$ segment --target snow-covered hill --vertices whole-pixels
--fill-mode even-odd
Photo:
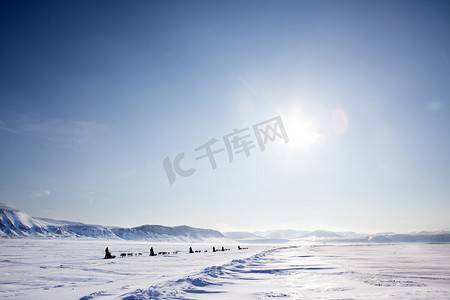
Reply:
[[[321,230],[311,231],[289,230],[276,230],[260,232],[229,232],[225,235],[215,230],[194,228],[187,226],[170,227],[158,225],[145,225],[132,228],[110,227],[67,221],[31,217],[22,211],[0,203],[0,238],[32,237],[55,238],[97,238],[106,239],[172,242],[188,242],[199,241],[220,242],[234,240],[240,243],[275,244],[279,243],[300,242],[358,243],[385,243],[408,242],[435,243],[450,243],[450,232],[444,231],[409,233],[411,234],[382,233],[370,235],[351,232],[336,232]]]
[[[50,237],[54,238],[58,237],[67,238],[91,238],[114,239],[137,240],[168,241],[186,242],[193,241],[204,241],[225,240],[226,238],[218,231],[207,229],[202,229],[185,226],[170,227],[158,225],[147,225],[131,228],[112,227],[110,228],[100,225],[83,224],[85,223],[31,217],[20,210],[8,206],[0,202],[0,237],[5,238],[30,237]]]
[[[225,237],[219,232],[214,230],[194,228],[187,226],[168,227],[159,225],[144,225],[139,227],[129,228],[111,228],[111,231],[115,233],[120,238],[128,240],[160,240],[175,239],[180,242],[193,240],[214,239],[222,239]]]
[[[242,243],[256,243],[258,244],[271,243],[308,242],[348,243],[385,243],[408,242],[437,243],[450,243],[450,232],[446,231],[422,232],[405,234],[387,233],[382,233],[370,235],[351,232],[335,232],[322,230],[310,231],[288,230],[272,230],[274,231],[253,232],[255,233],[245,232],[228,232],[224,235]]]

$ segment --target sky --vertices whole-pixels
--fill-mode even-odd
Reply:
[[[129,227],[146,224],[185,225],[229,231],[250,231],[280,229],[316,230],[321,229],[363,232],[450,230],[450,34],[450,1],[0,1],[0,201],[24,211],[32,216]]]

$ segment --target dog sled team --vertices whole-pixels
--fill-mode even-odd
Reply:
[[[179,251],[168,252],[166,251],[161,251],[157,253],[154,251],[153,247],[151,247],[149,252],[149,256],[166,255],[174,254],[178,254]],[[116,258],[116,256],[111,254],[108,247],[106,247],[105,252],[105,259],[111,259]],[[129,256],[142,256],[142,253],[135,253],[129,252],[131,253],[121,253],[120,256],[122,258]],[[212,252],[228,251],[231,249],[228,249],[222,246],[221,248],[212,247]],[[195,253],[208,252],[208,250],[195,250],[191,247],[189,247],[189,253]],[[245,250],[249,248],[245,248],[238,246],[237,245],[238,250]]]

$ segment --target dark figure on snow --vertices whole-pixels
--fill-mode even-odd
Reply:
[[[108,248],[108,246],[105,250],[105,257],[103,258],[108,259],[115,258],[115,256],[111,255],[111,253]]]
[[[189,249],[189,253],[194,253],[193,249],[192,248],[191,246]]]
[[[216,250],[214,246],[213,247],[213,252],[216,252]]]
[[[156,253],[155,255],[154,251],[152,246],[150,249],[150,256],[156,256]]]
[[[225,251],[225,247],[224,249],[223,245],[221,251]]]

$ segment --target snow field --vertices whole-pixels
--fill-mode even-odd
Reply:
[[[72,240],[49,240],[17,239],[13,240],[0,240],[1,259],[0,298],[7,299],[245,299],[270,299],[274,298],[293,299],[450,299],[450,244],[308,244],[287,246],[273,245],[250,245],[248,250],[237,251],[237,245],[223,245],[231,251],[211,253],[212,244],[187,244],[94,240],[90,241]],[[140,253],[144,255],[107,260],[103,259],[104,249],[108,246],[114,256],[123,253]],[[148,256],[151,245],[155,251],[178,251],[180,253],[153,257]],[[189,254],[188,250],[191,245],[194,250],[208,250],[208,252]]]
[[[147,288],[152,285],[161,283],[199,272],[208,266],[225,264],[236,258],[245,258],[269,247],[252,246],[249,250],[237,251],[237,245],[227,245],[160,243],[133,241],[101,240],[74,240],[60,239],[50,240],[28,239],[0,239],[0,251],[2,255],[0,259],[0,298],[5,299],[78,299],[92,293],[102,294],[103,299],[109,297],[115,299],[126,292]],[[179,251],[178,254],[150,257],[148,252],[151,246],[155,252],[164,251]],[[230,251],[212,253],[212,246],[226,246]],[[117,257],[113,259],[103,259],[106,246]],[[121,258],[119,253],[139,253],[143,255]],[[190,245],[195,250],[209,250],[207,252],[188,254]]]

